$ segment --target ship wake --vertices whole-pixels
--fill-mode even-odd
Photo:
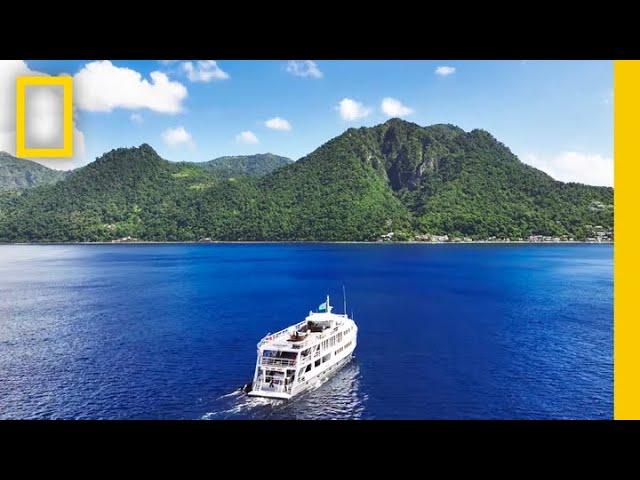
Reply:
[[[360,371],[356,362],[352,361],[333,376],[317,382],[307,391],[289,400],[283,400],[260,397],[250,397],[240,390],[234,391],[216,398],[217,409],[203,415],[202,420],[247,419],[302,419],[325,418],[362,418],[367,397],[362,395],[359,388],[360,380]]]

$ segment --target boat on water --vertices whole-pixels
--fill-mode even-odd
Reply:
[[[351,360],[357,341],[357,324],[346,314],[346,300],[343,314],[335,314],[328,295],[325,302],[319,306],[317,312],[310,311],[304,321],[263,338],[257,345],[258,353],[253,382],[247,389],[249,395],[287,400],[322,383]]]

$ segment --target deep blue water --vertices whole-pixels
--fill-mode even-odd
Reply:
[[[445,418],[612,418],[612,247],[607,245],[470,245],[234,244],[230,245],[146,245],[0,246],[0,418],[141,418],[145,419],[302,418],[428,419]],[[339,306],[343,282],[360,331],[355,359],[333,378],[313,392],[289,403],[251,399],[233,392],[253,374],[257,342],[265,333],[276,331],[302,319],[328,292]]]

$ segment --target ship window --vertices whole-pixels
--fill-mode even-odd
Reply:
[[[294,359],[298,356],[296,352],[283,351],[275,350],[265,350],[263,353],[263,357],[278,358],[290,359]]]
[[[323,363],[329,360],[331,356],[331,354],[327,354],[329,355],[325,355],[322,359],[322,363]]]
[[[315,361],[315,365],[316,367],[320,365],[321,361],[320,359],[319,359]]]
[[[312,366],[312,364],[310,364],[306,367],[305,372],[309,372],[311,370]]]

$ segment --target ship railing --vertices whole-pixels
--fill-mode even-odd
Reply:
[[[302,349],[307,347],[311,344],[322,341],[328,337],[327,333],[323,333],[318,335],[311,338],[307,338],[301,341],[292,344],[290,348],[297,349]]]
[[[286,366],[296,366],[296,359],[288,359],[272,357],[261,357],[260,364],[263,365]]]
[[[272,382],[266,382],[260,381],[254,385],[254,390],[259,391],[282,392],[287,393],[291,393],[292,384],[284,385],[283,380],[275,380]]]
[[[305,325],[306,321],[307,320],[300,322],[292,327],[291,326],[277,332],[273,334],[268,335],[261,340],[258,344],[258,346],[262,346],[262,345],[275,339],[281,337],[285,335],[291,335],[292,331],[296,331],[300,328]]]

